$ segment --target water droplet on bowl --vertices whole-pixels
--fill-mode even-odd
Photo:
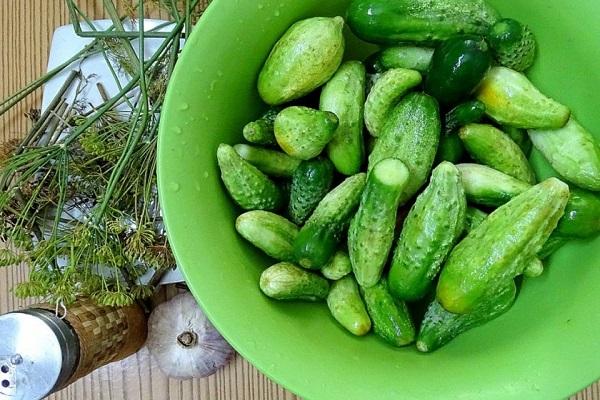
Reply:
[[[274,13],[275,18],[276,17],[279,17],[280,15],[280,11],[278,10],[277,9]]]
[[[176,125],[173,129],[173,132],[176,134],[182,134],[183,132],[182,128],[177,126]]]
[[[260,3],[258,5],[258,9],[261,10],[264,8],[264,4]]]
[[[179,191],[181,188],[180,184],[175,182],[171,182],[169,185],[169,189],[174,192],[179,192]]]
[[[208,170],[207,172],[206,170],[203,174],[204,178],[208,178],[209,176]]]
[[[223,77],[224,74],[223,71],[219,70],[218,72],[217,70],[217,74],[219,77]]]
[[[185,111],[189,109],[189,104],[184,102],[183,104],[182,102],[179,108],[181,111]]]

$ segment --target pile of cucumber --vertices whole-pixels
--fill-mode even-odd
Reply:
[[[217,157],[225,189],[245,212],[237,218],[236,228],[241,236],[278,262],[262,272],[259,285],[265,295],[278,300],[325,301],[337,322],[354,335],[366,335],[370,330],[395,347],[415,343],[420,352],[434,351],[465,331],[504,314],[516,300],[521,275],[532,278],[544,273],[543,260],[568,240],[595,236],[600,228],[600,150],[592,135],[574,118],[569,108],[542,94],[523,73],[535,61],[536,43],[532,32],[518,21],[503,18],[483,0],[353,0],[345,18],[314,17],[294,23],[275,45],[258,76],[258,91],[270,108],[263,116],[243,127],[244,144],[218,146]],[[382,50],[363,61],[343,61],[345,43],[342,31],[346,23],[360,39],[382,45]],[[534,146],[556,170],[557,176],[539,182],[527,158]]]

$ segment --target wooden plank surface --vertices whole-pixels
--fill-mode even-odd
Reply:
[[[109,365],[84,378],[60,392],[48,398],[54,400],[228,400],[294,400],[299,398],[272,382],[239,356],[220,372],[208,378],[189,381],[169,380],[162,374],[145,349],[123,361]],[[63,0],[0,0],[0,97],[4,98],[37,77],[45,70],[51,36],[56,27],[68,23],[68,14]],[[22,137],[30,123],[23,114],[33,108],[39,107],[42,92],[37,92],[0,119],[0,142]],[[10,291],[13,285],[26,277],[26,266],[0,268],[0,314],[26,306],[27,302],[14,298]],[[100,0],[79,0],[78,4],[93,18],[104,18]],[[600,400],[600,385],[596,383],[574,396],[573,400]]]

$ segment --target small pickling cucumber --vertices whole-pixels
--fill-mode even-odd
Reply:
[[[332,139],[335,132],[339,125],[339,121],[336,115],[330,112],[317,110],[311,108],[300,106],[292,106],[282,110],[276,117],[274,125],[275,137],[279,145],[283,151],[292,157],[304,160],[308,160],[317,156],[322,152],[325,147]]]
[[[259,209],[266,210],[277,210],[283,205],[283,196],[278,186],[263,173],[245,160],[238,154],[232,146],[225,144],[220,144],[217,151],[217,159],[220,170],[222,180],[227,190],[235,202],[244,209],[249,210]]]
[[[418,196],[415,203],[406,218],[395,249],[388,278],[390,289],[396,298],[407,301],[414,301],[424,297],[438,273],[443,262],[464,230],[465,220],[466,200],[459,172],[453,164],[444,162],[433,170],[430,182],[422,194]]]
[[[422,80],[421,74],[417,71],[407,69],[398,68],[391,69],[382,74],[380,78],[376,81],[368,95],[364,108],[364,118],[365,124],[370,134],[376,137],[380,137],[391,110],[409,90],[420,84]]]
[[[526,129],[560,129],[569,121],[570,111],[567,107],[551,99],[540,92],[529,80],[524,74],[505,67],[492,67],[483,80],[477,92],[477,99],[486,105],[486,114],[499,123]]]
[[[236,220],[235,226],[238,233],[247,240],[273,258],[280,261],[291,261],[293,258],[293,244],[297,236],[299,230],[297,226],[283,217],[267,211],[259,210],[255,210],[241,214]]]
[[[534,35],[528,27],[513,19],[507,18],[498,21],[492,27],[487,37],[493,52],[495,58],[500,65],[519,71],[524,71],[533,65],[536,53],[536,41]]]
[[[368,42],[387,44],[396,44],[404,42],[428,42],[445,40],[460,34],[469,34],[484,35],[499,18],[499,13],[483,0],[433,0],[426,2],[419,0],[353,0],[350,4],[347,14],[348,24],[353,32],[360,38]]]
[[[507,125],[503,125],[501,130],[513,140],[521,149],[526,156],[529,157],[531,153],[532,147],[532,143],[528,135],[526,130],[520,128],[512,127]]]
[[[441,129],[441,122],[437,102],[432,97],[422,93],[410,93],[403,98],[398,105],[394,107],[390,113],[382,134],[377,140],[373,150],[370,155],[368,168],[370,170],[380,161],[386,158],[396,158],[402,161],[407,166],[410,175],[408,184],[401,196],[400,201],[401,205],[405,204],[425,183],[431,170],[438,146]]]
[[[420,327],[416,344],[417,349],[422,352],[431,352],[436,350],[443,346],[462,333],[470,329],[477,327],[498,317],[508,311],[515,301],[516,293],[516,286],[514,281],[510,281],[494,298],[487,299],[479,305],[473,312],[466,314],[455,314],[445,310],[437,300],[432,301],[429,306]]]
[[[299,21],[292,25],[273,47],[258,77],[258,91],[263,100],[269,105],[279,105],[304,96],[325,83],[331,78],[341,64],[345,47],[345,42],[343,34],[344,21],[342,17],[329,18],[321,17],[316,17]]]
[[[490,67],[492,59],[487,43],[482,37],[470,36],[460,36],[446,40],[435,50],[425,82],[425,91],[434,97],[443,105],[453,105],[465,99],[479,84]]]
[[[302,225],[314,210],[318,204],[329,191],[333,180],[334,170],[332,163],[326,158],[318,158],[302,162],[293,174],[288,212],[293,222]]]
[[[524,192],[529,189],[531,185],[494,169],[483,165],[477,164],[466,163],[456,165],[460,172],[465,193],[469,202],[480,205],[495,207],[502,205],[509,201],[514,197]]]
[[[487,213],[474,207],[469,206],[466,210],[465,219],[465,230],[464,228],[465,233],[469,233],[482,223],[488,216]]]
[[[389,291],[387,281],[383,278],[375,285],[369,288],[361,288],[361,292],[363,296],[367,309],[372,321],[374,332],[387,342],[394,346],[399,347],[405,346],[415,341],[415,328],[410,314],[408,308],[405,303],[394,298]]]
[[[441,135],[434,163],[436,165],[444,161],[450,162],[456,164],[460,162],[463,158],[465,154],[465,149],[463,143],[460,138],[456,135]]]
[[[569,188],[565,183],[555,178],[549,178],[516,197],[490,214],[479,226],[472,231],[453,249],[444,265],[438,282],[436,294],[438,300],[445,309],[453,313],[466,314],[477,310],[477,305],[489,298],[496,296],[510,280],[522,273],[523,266],[539,252],[562,216],[569,197]]]
[[[326,279],[316,274],[305,270],[289,262],[281,262],[270,267],[262,272],[259,285],[261,290],[266,296],[279,300],[293,300],[320,301],[326,299],[329,292],[329,284]]]
[[[576,238],[586,238],[594,236],[600,233],[600,194],[573,187],[571,187],[569,201],[566,207],[565,214],[560,220],[556,229],[555,234],[565,237]]]
[[[571,240],[571,239],[561,236],[555,233],[553,233],[546,242],[542,248],[537,254],[540,260],[544,260],[553,254],[557,251],[563,246]]]
[[[484,124],[468,124],[460,129],[459,136],[463,142],[466,149],[474,160],[522,181],[532,184],[535,183],[535,175],[525,155],[519,146],[503,132],[490,125]]]
[[[523,275],[529,278],[534,278],[538,277],[542,275],[544,271],[544,266],[542,262],[538,257],[534,257],[531,261],[529,261],[523,271]]]
[[[351,333],[357,336],[362,336],[367,334],[371,328],[371,322],[363,301],[361,297],[357,283],[351,275],[349,275],[332,283],[331,288],[327,297],[327,305],[332,315],[336,320],[341,325]]]
[[[368,176],[366,186],[362,196],[358,211],[351,222],[348,234],[348,246],[349,254],[355,276],[361,287],[369,287],[375,285],[380,279],[392,245],[397,213],[400,197],[409,180],[409,172],[405,165],[399,159],[389,158],[378,162]]]
[[[349,256],[347,252],[343,250],[338,250],[331,259],[321,270],[323,276],[330,280],[338,280],[344,277],[352,272],[352,267],[351,262]]]
[[[540,151],[560,176],[582,188],[594,191],[600,191],[600,148],[591,133],[587,130],[572,117],[563,128],[554,130],[529,130],[529,135],[535,148]]]
[[[268,175],[276,177],[288,177],[292,176],[294,172],[299,165],[301,161],[290,156],[280,151],[264,148],[243,144],[238,144],[233,147],[240,156],[261,171]]]
[[[256,121],[252,121],[245,125],[243,129],[243,136],[250,143],[262,145],[272,145],[276,144],[274,133],[274,120],[280,110],[279,108],[271,108],[258,119]]]
[[[479,122],[485,115],[485,105],[477,100],[471,100],[458,105],[448,112],[445,116],[444,127],[444,131],[447,136],[455,132],[460,128],[468,124]]]
[[[348,225],[350,219],[354,214],[359,204],[366,180],[366,173],[360,173],[347,178],[323,198],[300,231],[294,243],[294,258],[302,267],[310,269],[321,269],[331,258],[336,250],[343,232]]]
[[[414,70],[424,73],[428,70],[433,55],[434,49],[425,47],[407,46],[387,47],[369,57],[370,63],[367,67],[371,69],[369,72],[375,72],[380,73],[395,68],[402,68]]]
[[[323,87],[320,97],[320,109],[334,113],[338,118],[339,124],[326,148],[328,156],[333,163],[337,171],[345,175],[352,175],[360,172],[364,159],[363,118],[363,114],[366,92],[366,74],[364,65],[358,61],[345,62],[327,84]]]

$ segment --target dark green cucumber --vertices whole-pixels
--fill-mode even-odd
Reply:
[[[283,217],[267,211],[255,210],[241,214],[236,221],[236,229],[240,235],[270,256],[280,261],[291,261],[293,258],[293,245],[298,233],[298,227],[294,224]]]
[[[339,124],[326,148],[328,156],[333,163],[337,171],[345,175],[352,175],[360,172],[364,159],[363,114],[366,92],[366,74],[364,65],[358,61],[349,61],[344,63],[332,78],[322,89],[320,97],[320,109],[334,113],[339,118]]]
[[[420,327],[416,344],[417,349],[422,352],[431,352],[436,350],[443,346],[462,333],[468,330],[481,325],[498,317],[508,311],[514,302],[516,294],[516,287],[514,281],[510,281],[506,287],[502,289],[498,295],[481,303],[473,312],[466,314],[455,314],[445,310],[436,299],[429,306]]]
[[[447,136],[455,132],[460,128],[468,124],[479,122],[485,115],[485,105],[477,100],[472,100],[458,105],[448,112],[445,116],[444,127],[444,131]]]
[[[374,332],[387,342],[394,346],[399,347],[405,346],[415,341],[415,328],[410,314],[408,308],[404,302],[396,300],[391,294],[386,280],[382,279],[375,285],[369,288],[361,288],[363,297],[373,324]]]
[[[280,151],[264,148],[243,144],[238,144],[233,147],[240,156],[266,174],[275,177],[290,177],[300,164],[301,160],[295,159]]]
[[[289,262],[281,262],[270,267],[262,272],[259,285],[262,292],[269,297],[279,300],[292,300],[321,301],[327,297],[329,290],[329,284],[327,280],[314,273],[305,270]]]
[[[517,71],[524,71],[534,64],[536,52],[536,41],[534,35],[528,27],[513,19],[506,18],[496,22],[491,28],[487,38],[496,59],[499,64]]]
[[[300,231],[294,243],[294,253],[295,259],[302,267],[312,269],[320,269],[329,261],[335,252],[344,231],[359,204],[365,184],[366,173],[359,173],[346,179],[323,198]]]
[[[444,162],[433,170],[430,183],[422,194],[418,196],[415,203],[406,218],[395,249],[388,278],[390,289],[396,298],[407,301],[414,301],[424,297],[438,273],[443,262],[464,230],[466,203],[466,199],[459,172],[453,164]]]
[[[553,254],[557,251],[563,246],[571,240],[571,239],[563,237],[553,233],[548,239],[543,246],[541,250],[537,254],[540,259],[544,260]]]
[[[385,44],[395,44],[405,42],[428,42],[444,40],[460,34],[469,34],[484,35],[499,18],[499,14],[485,0],[433,0],[425,2],[418,0],[353,0],[350,4],[347,14],[347,22],[353,32],[360,38],[369,42]]]
[[[365,189],[363,193],[358,211],[351,222],[348,234],[348,246],[349,254],[355,276],[361,287],[369,287],[374,285],[379,281],[393,242],[397,211],[400,197],[409,179],[409,173],[404,163],[397,159],[389,158],[381,161],[374,167],[368,177]]]
[[[282,206],[283,200],[283,196],[278,186],[263,173],[245,160],[238,154],[232,146],[224,144],[220,144],[217,151],[217,158],[222,180],[226,188],[233,199],[241,208],[248,210],[260,209],[267,210],[277,210]]]
[[[492,59],[488,46],[484,39],[480,37],[457,37],[448,40],[435,49],[425,82],[425,91],[434,97],[443,105],[453,105],[466,98],[477,86],[481,81],[490,67]]]
[[[437,102],[432,97],[422,93],[410,93],[403,98],[397,106],[392,109],[382,134],[378,139],[369,157],[369,171],[380,161],[386,158],[396,158],[404,162],[410,173],[408,185],[401,196],[400,205],[405,204],[425,183],[431,170],[440,138],[441,124]]]
[[[475,229],[478,226],[488,217],[488,214],[485,212],[473,207],[467,207],[465,217],[465,227],[464,232],[468,233]]]
[[[427,71],[430,64],[434,49],[425,47],[405,46],[398,46],[384,49],[370,56],[367,67],[370,73],[376,72],[379,73],[395,68],[401,68],[415,70],[423,73]]]
[[[357,336],[362,336],[367,334],[371,328],[371,322],[363,301],[361,297],[357,283],[351,275],[348,275],[339,280],[332,283],[330,291],[327,297],[327,305],[333,317],[346,329],[351,333]]]
[[[533,145],[528,135],[526,130],[506,125],[502,125],[502,131],[507,135],[520,147],[524,154],[528,157],[530,156]]]
[[[288,212],[293,222],[297,224],[303,224],[319,203],[328,192],[331,186],[333,178],[334,170],[332,163],[327,158],[318,158],[313,160],[303,161],[293,174]]]
[[[509,201],[514,197],[524,192],[529,189],[531,185],[494,169],[480,164],[465,163],[463,164],[458,164],[457,167],[461,173],[462,181],[467,198],[469,202],[480,205],[495,207],[502,205]]]
[[[438,148],[434,164],[436,165],[444,161],[450,162],[456,164],[460,162],[463,158],[465,154],[465,149],[463,143],[460,138],[456,135],[442,135],[440,138],[440,142]]]
[[[257,120],[250,122],[243,127],[243,136],[248,142],[261,145],[275,145],[276,143],[274,132],[274,120],[280,110],[279,108],[271,108]]]
[[[573,187],[570,188],[570,198],[565,210],[565,215],[560,220],[556,229],[555,234],[560,236],[574,238],[586,238],[594,236],[600,233],[600,195],[596,193]]]

